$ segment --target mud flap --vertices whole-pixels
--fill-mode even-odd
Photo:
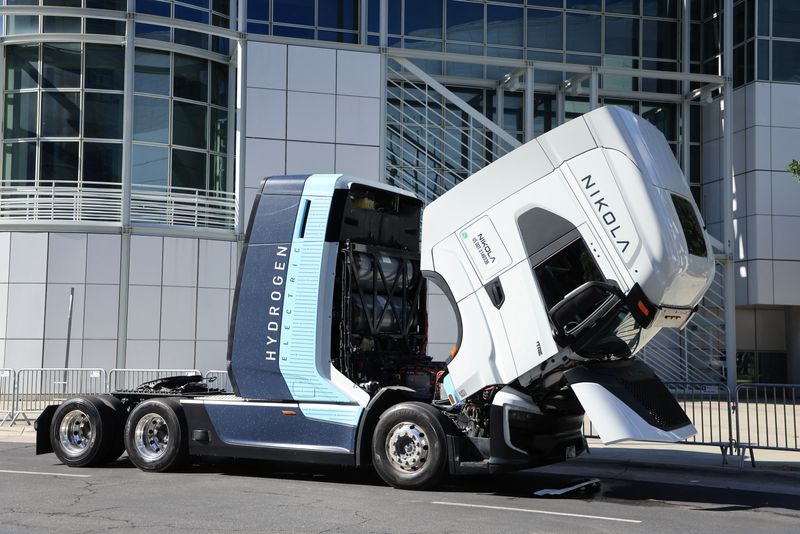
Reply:
[[[58,405],[49,405],[41,413],[34,423],[34,427],[36,432],[36,454],[39,455],[53,452],[53,450],[50,439],[50,429],[53,417]]]
[[[598,362],[575,368],[565,372],[565,377],[585,410],[603,443],[609,444],[627,440],[675,442],[689,438],[696,433],[696,429],[672,395],[646,364],[635,359],[623,362]]]

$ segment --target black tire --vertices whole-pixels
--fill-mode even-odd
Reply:
[[[187,431],[180,403],[172,399],[153,399],[141,403],[133,409],[126,423],[124,433],[124,441],[128,456],[132,463],[144,471],[162,472],[179,468],[188,457],[188,448]]]
[[[372,454],[373,464],[379,476],[388,484],[396,488],[419,490],[431,488],[440,482],[446,473],[447,459],[445,430],[441,419],[442,415],[433,407],[420,402],[405,402],[393,406],[381,415],[375,428],[372,443]]]
[[[60,461],[69,467],[83,467],[100,465],[107,462],[110,452],[118,448],[119,444],[114,443],[116,422],[113,411],[97,397],[78,397],[62,403],[55,411],[50,428],[50,439],[53,450]]]

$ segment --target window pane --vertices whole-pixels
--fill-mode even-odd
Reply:
[[[170,41],[170,28],[165,26],[155,25],[140,23],[135,23],[135,33],[137,38],[141,38],[164,41]]]
[[[250,20],[254,20],[269,21],[269,2],[262,0],[247,0],[247,18]]]
[[[608,12],[628,14],[639,14],[639,0],[605,0],[605,10]]]
[[[228,66],[215,62],[211,62],[211,103],[217,105],[227,107],[229,95],[228,92]]]
[[[204,106],[176,101],[173,104],[173,143],[179,145],[203,149],[207,148],[207,136],[206,117],[208,108]]]
[[[582,14],[574,13],[567,13],[567,50],[574,51],[600,53],[601,37],[601,17],[597,15]]]
[[[5,124],[5,138],[23,138],[36,137],[37,125],[37,93],[18,93],[7,95],[4,120]]]
[[[85,84],[86,88],[94,89],[123,90],[124,86],[124,50],[121,46],[92,44],[87,44],[85,52],[85,73],[86,77]]]
[[[772,79],[775,81],[796,82],[800,82],[800,42],[788,42],[772,40]]]
[[[94,182],[117,183],[121,183],[122,157],[122,145],[111,143],[96,143],[86,142],[84,145],[82,182]]]
[[[134,101],[134,131],[133,136],[134,140],[165,143],[169,143],[169,100],[153,98],[142,96],[135,96]]]
[[[81,19],[78,17],[52,16],[45,16],[43,19],[43,33],[81,33]]]
[[[401,33],[402,9],[402,2],[399,0],[389,0],[388,5],[388,30],[389,34],[397,35]],[[368,28],[370,32],[379,32],[380,0],[369,0],[368,9]]]
[[[42,86],[46,88],[80,88],[81,61],[81,49],[79,44],[45,44],[43,47],[43,67]]]
[[[318,2],[318,26],[322,27],[333,28],[348,30],[358,30],[358,0],[325,0]]]
[[[228,131],[227,127],[228,123],[228,111],[212,108],[211,110],[210,133],[210,141],[211,139],[210,150],[223,153],[227,152],[227,143]]]
[[[79,142],[43,142],[40,144],[41,150],[40,177],[40,181],[76,181],[78,176],[78,154]]]
[[[405,24],[404,33],[407,36],[418,37],[432,37],[441,38],[442,34],[442,0],[405,0]]]
[[[6,89],[11,90],[30,88],[35,88],[38,84],[38,59],[39,55],[38,50],[38,45],[26,45],[22,46],[6,46]]]
[[[164,186],[168,185],[168,148],[164,147],[154,147],[134,144],[132,155],[132,184],[142,184]]]
[[[80,94],[76,92],[44,92],[42,96],[41,136],[46,137],[78,137],[80,133]]]
[[[6,143],[4,147],[3,160],[3,182],[14,181],[18,183],[15,185],[29,185],[34,183],[35,177],[36,147],[36,142],[26,142],[22,143]]]
[[[121,21],[103,19],[87,18],[86,21],[86,33],[89,34],[116,35],[124,35],[125,31],[125,22]]]
[[[542,10],[528,9],[528,47],[531,48],[563,49],[563,12],[559,11]]]
[[[84,133],[85,137],[105,139],[122,139],[123,114],[123,95],[119,94],[87,93],[85,94]]]
[[[673,22],[661,21],[643,20],[642,37],[642,55],[646,57],[652,57],[670,59],[677,59],[677,43],[678,41],[677,24]]]
[[[456,0],[448,0],[447,7],[447,28],[446,39],[453,40],[482,43],[484,38],[484,27],[483,23],[484,19],[484,5],[470,2],[464,2]]]
[[[566,5],[567,9],[580,9],[587,10],[600,11],[601,7],[601,0],[567,0]]]
[[[218,156],[211,156],[211,162],[212,166],[211,173],[211,183],[209,189],[216,191],[232,192],[232,183],[228,184],[227,173],[227,158]]]
[[[487,42],[490,44],[501,44],[521,47],[523,44],[523,24],[524,10],[516,7],[493,5],[491,4],[487,6]]]
[[[773,0],[773,9],[772,32],[774,37],[783,37],[800,38],[800,24],[797,22],[800,21],[800,3],[796,0]]]
[[[208,101],[208,62],[204,60],[176,54],[174,57],[174,78],[173,95],[176,97],[206,102]]]
[[[126,0],[86,0],[86,7],[96,9],[105,9],[109,10],[126,11]]]
[[[209,45],[209,36],[203,33],[179,29],[175,29],[174,40],[175,43],[202,49],[208,49]]]
[[[310,26],[314,26],[314,0],[273,0],[274,17],[274,21],[279,22],[305,25]]]
[[[206,154],[176,149],[172,150],[172,187],[182,187],[198,189],[202,190],[206,189]]]
[[[605,44],[605,53],[610,54],[630,56],[639,56],[639,19],[615,17],[606,16],[605,19],[606,23]]]
[[[136,11],[139,13],[149,14],[158,16],[169,17],[171,16],[171,7],[169,1],[157,0],[136,0]]]
[[[643,0],[643,14],[646,16],[652,16],[673,18],[677,18],[677,1],[653,0]],[[706,0],[706,6],[714,5],[716,3],[711,0]],[[699,3],[697,0],[692,3]]]
[[[677,114],[675,105],[669,104],[642,103],[641,110],[641,116],[647,120],[659,129],[669,142],[677,140]]]
[[[135,55],[135,79],[134,83],[135,91],[156,94],[169,95],[170,83],[170,53],[149,51],[137,49]]]
[[[548,309],[558,303],[570,292],[588,281],[604,280],[605,278],[597,266],[591,253],[581,238],[575,241],[551,257],[535,267],[535,273],[541,290]]]
[[[15,35],[37,33],[39,32],[39,17],[35,16],[29,16],[18,15],[7,17],[7,24],[6,31],[8,35]]]

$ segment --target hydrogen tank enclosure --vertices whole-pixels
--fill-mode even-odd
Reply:
[[[694,433],[689,420],[660,381],[635,355],[660,329],[685,327],[713,277],[713,260],[698,211],[668,145],[659,132],[641,118],[617,108],[602,108],[576,119],[507,154],[439,198],[424,210],[413,194],[387,185],[327,173],[266,178],[253,207],[240,263],[229,335],[228,372],[234,391],[228,395],[198,377],[171,377],[107,395],[80,397],[46,409],[37,421],[37,453],[54,451],[62,462],[76,467],[115,461],[124,448],[133,463],[147,471],[171,470],[191,456],[224,456],[345,465],[372,465],[386,482],[400,488],[430,488],[447,473],[519,469],[570,459],[585,450],[582,426],[585,409],[606,443],[627,439],[680,440]],[[426,354],[428,333],[427,287],[436,283],[451,302],[458,326],[458,340],[447,362],[435,362]]]

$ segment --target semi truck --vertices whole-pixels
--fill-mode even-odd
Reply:
[[[508,153],[451,189],[426,207],[411,193],[389,185],[331,174],[267,177],[253,205],[241,256],[230,324],[227,364],[232,395],[198,376],[164,377],[127,390],[70,399],[46,408],[36,422],[38,454],[53,452],[66,466],[94,466],[117,460],[125,450],[132,463],[147,472],[175,469],[191,458],[227,457],[348,466],[372,466],[387,484],[401,489],[433,488],[447,474],[525,469],[575,458],[587,448],[581,425],[587,413],[605,443],[633,440],[677,441],[692,436],[695,428],[664,385],[635,355],[663,328],[684,328],[714,277],[714,263],[700,213],[671,150],[661,133],[644,119],[620,108],[606,106],[574,119]],[[428,356],[428,296],[435,284],[451,307],[458,334],[448,359],[439,362]]]

